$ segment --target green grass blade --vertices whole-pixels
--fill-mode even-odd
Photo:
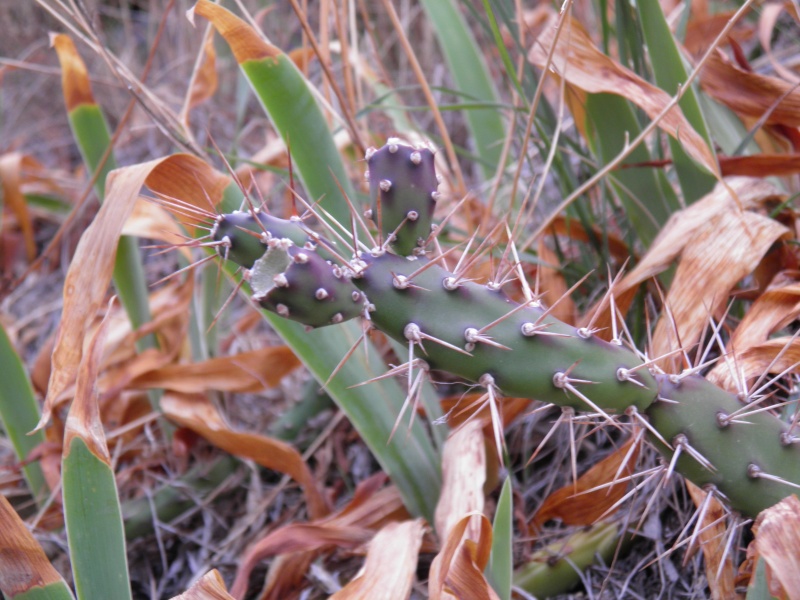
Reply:
[[[0,422],[9,438],[19,461],[24,462],[35,447],[45,441],[44,432],[40,430],[29,436],[27,434],[35,428],[40,418],[39,408],[30,382],[22,362],[11,343],[1,323],[0,324],[0,385]],[[38,500],[42,500],[46,497],[48,488],[39,462],[31,462],[22,469],[32,494]]]
[[[644,247],[648,247],[672,213],[680,207],[674,192],[662,173],[646,167],[634,167],[614,170],[610,178],[624,207],[631,224]],[[623,150],[628,140],[635,138],[641,130],[630,104],[620,96],[609,94],[591,94],[587,96],[586,107],[589,130],[593,135],[589,142],[602,165],[612,160]],[[640,144],[630,154],[625,163],[644,163],[652,159],[646,145]],[[609,119],[607,115],[614,115],[614,119]]]
[[[495,104],[499,103],[499,96],[489,73],[484,57],[455,0],[421,0],[421,4],[435,31],[456,88],[465,93],[481,101]],[[487,108],[469,110],[464,114],[475,145],[475,152],[479,156],[483,177],[488,180],[494,177],[496,169],[501,157],[502,147],[506,132],[502,117],[496,109]]]
[[[82,158],[90,176],[97,172],[94,185],[98,198],[102,201],[105,197],[105,183],[108,173],[118,167],[112,151],[105,160],[102,164],[100,164],[110,144],[111,139],[106,121],[101,109],[97,104],[81,104],[68,111],[69,123]]]
[[[83,438],[75,436],[70,439],[63,461],[63,495],[64,513],[75,585],[78,600],[123,600],[131,598],[122,518],[114,474],[109,464],[91,451]]]
[[[513,504],[511,478],[507,477],[502,487],[497,506],[493,524],[493,535],[492,546],[489,563],[487,567],[489,578],[493,588],[501,600],[510,600],[511,594],[513,571],[513,552],[512,548],[513,536]]]
[[[92,336],[77,373],[75,394],[66,419],[62,457],[62,486],[63,508],[74,581],[78,600],[131,600],[131,595],[122,516],[114,472],[99,412],[96,384],[99,375],[105,335],[108,323],[107,318]]]
[[[122,236],[119,242],[113,277],[114,284],[134,328],[138,327],[151,320],[148,296],[148,289],[136,239],[128,236]],[[100,173],[95,184],[95,188],[101,201],[105,198],[105,181],[107,173],[117,167],[112,154],[101,167],[100,161],[110,141],[107,125],[99,106],[83,104],[69,112],[69,118],[75,139],[80,149],[88,170],[92,173],[99,169]],[[154,347],[156,338],[149,336],[144,338],[140,348]]]
[[[16,595],[7,596],[8,600],[74,600],[74,597],[65,582],[59,582],[36,588]]]
[[[661,7],[657,0],[639,0],[636,4],[649,54],[651,64],[657,85],[670,94],[675,94],[688,77],[681,55],[666,20]],[[670,136],[669,141],[673,160],[686,204],[689,204],[710,192],[716,182],[715,177],[704,168],[696,164],[683,149],[679,141]],[[688,87],[679,103],[680,108],[693,128],[702,136],[709,148],[713,147],[699,101],[693,87]]]
[[[62,66],[62,85],[70,126],[90,177],[96,174],[95,190],[101,202],[105,199],[105,183],[107,174],[117,166],[113,153],[110,149],[110,136],[107,124],[101,109],[94,99],[85,66],[69,37],[63,34],[53,36],[52,40]],[[119,242],[113,278],[118,295],[135,329],[151,320],[147,285],[136,239],[124,235]],[[141,349],[156,346],[155,336],[146,336],[136,345]]]
[[[769,591],[769,587],[766,569],[766,563],[763,558],[759,558],[756,563],[756,570],[747,589],[746,600],[777,600]]]

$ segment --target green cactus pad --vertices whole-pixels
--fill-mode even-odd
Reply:
[[[254,299],[263,307],[284,317],[315,328],[343,322],[361,315],[364,310],[363,294],[354,287],[342,269],[332,265],[312,250],[296,246],[289,239],[272,239],[268,244],[268,250],[254,264],[249,274]]]
[[[465,281],[451,289],[446,289],[454,275],[437,265],[431,265],[408,282],[409,275],[428,263],[427,259],[413,259],[385,253],[378,256],[361,256],[366,266],[353,283],[363,291],[375,309],[370,316],[377,327],[400,342],[409,343],[409,337],[422,336],[414,352],[434,369],[444,370],[476,382],[489,375],[500,392],[508,396],[532,398],[591,412],[593,404],[605,412],[622,412],[630,406],[645,408],[654,400],[658,387],[646,367],[635,370],[642,363],[633,352],[591,336],[582,337],[577,330],[544,313],[544,309],[536,306],[520,307],[499,290]],[[630,380],[620,379],[617,374],[620,369],[634,370]],[[510,316],[484,331],[482,329],[512,312]]]
[[[731,418],[733,413],[744,406],[734,395],[723,390],[699,376],[690,376],[675,383],[667,376],[659,376],[661,400],[654,403],[647,411],[652,425],[674,449],[669,449],[658,439],[652,439],[662,453],[670,460],[676,447],[682,447],[676,466],[680,473],[700,487],[714,487],[720,495],[726,498],[731,509],[752,517],[793,493],[797,493],[800,480],[800,448],[788,439],[788,426],[766,412],[751,413]],[[778,478],[791,483],[782,483],[773,478]]]
[[[372,201],[371,215],[385,239],[392,235],[391,248],[400,255],[407,255],[424,245],[431,231],[431,227],[438,191],[438,185],[433,152],[426,148],[416,148],[403,144],[400,140],[393,138],[379,150],[369,149],[366,156],[368,167],[367,177]]]
[[[288,239],[298,246],[319,243],[319,236],[312,238],[299,219],[285,220],[270,215],[262,211],[257,210],[253,212],[238,211],[218,216],[211,237],[216,241],[221,241],[227,238],[228,244],[217,247],[222,257],[248,268],[264,255],[267,242],[272,239]]]

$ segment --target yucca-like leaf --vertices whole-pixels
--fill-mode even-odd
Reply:
[[[12,345],[1,323],[0,324],[0,387],[0,420],[10,440],[19,461],[26,461],[31,451],[38,445],[45,441],[44,433],[40,431],[28,435],[36,426],[40,416],[33,390],[21,360]],[[38,500],[43,500],[48,488],[40,464],[36,462],[30,462],[22,468],[33,496]]]
[[[511,479],[507,477],[502,487],[498,501],[493,524],[492,550],[487,568],[490,582],[501,600],[510,600],[513,574],[513,501]]]
[[[57,52],[62,70],[62,86],[70,125],[90,176],[96,176],[95,190],[101,202],[105,199],[105,185],[107,174],[117,167],[113,152],[110,148],[110,136],[105,118],[100,107],[96,102],[90,86],[87,70],[70,37],[65,34],[52,35],[51,42]],[[151,320],[148,299],[148,289],[136,239],[123,235],[119,240],[113,277],[115,286],[133,326],[137,328]],[[152,347],[156,344],[154,336],[147,336],[140,343],[140,348]]]
[[[63,506],[73,573],[78,600],[123,600],[131,598],[123,523],[114,472],[99,415],[95,385],[99,371],[105,327],[101,326],[94,334],[79,371],[74,400],[67,417],[62,464]]]
[[[688,78],[680,52],[659,3],[655,0],[638,0],[636,5],[644,37],[648,46],[650,61],[657,85],[670,94],[675,94]],[[710,192],[716,183],[716,178],[706,170],[695,163],[684,150],[680,142],[673,138],[669,138],[671,154],[681,187],[685,203],[689,204]],[[713,148],[704,117],[695,90],[691,86],[684,90],[679,105],[687,119],[698,133],[704,138],[709,148]]]

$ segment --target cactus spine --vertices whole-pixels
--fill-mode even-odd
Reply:
[[[369,214],[379,229],[378,241],[370,248],[355,245],[345,252],[296,221],[286,221],[261,213],[220,215],[213,232],[215,240],[228,240],[219,248],[222,255],[247,268],[256,300],[267,309],[315,328],[357,317],[367,318],[372,325],[410,348],[417,366],[449,372],[483,386],[492,397],[512,396],[536,399],[573,410],[599,414],[606,418],[624,414],[647,427],[652,442],[677,471],[726,500],[732,509],[751,517],[800,488],[800,451],[787,425],[767,412],[740,413],[745,409],[739,399],[697,375],[666,375],[615,340],[607,342],[557,320],[533,295],[521,305],[508,298],[495,282],[483,285],[465,280],[463,273],[448,271],[441,256],[430,259],[425,255],[438,191],[432,151],[410,147],[393,138],[385,147],[367,152],[368,176],[372,205]],[[348,260],[335,259],[349,253]]]

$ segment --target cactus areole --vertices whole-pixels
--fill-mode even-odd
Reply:
[[[245,267],[255,300],[265,309],[315,328],[359,317],[407,347],[420,365],[457,375],[502,396],[530,398],[607,418],[622,414],[646,427],[651,441],[674,469],[726,502],[731,509],[751,518],[800,488],[800,451],[786,424],[766,411],[741,414],[744,405],[738,398],[697,375],[666,375],[617,340],[607,341],[557,320],[537,298],[521,304],[510,299],[497,284],[468,282],[463,272],[449,272],[444,255],[432,257],[429,248],[435,206],[439,196],[433,151],[390,139],[384,147],[367,151],[367,175],[372,203],[366,214],[379,231],[372,248],[349,241],[335,244],[312,231],[299,219],[283,220],[262,212],[221,214],[211,232],[223,257]],[[346,227],[333,232],[339,238]]]

